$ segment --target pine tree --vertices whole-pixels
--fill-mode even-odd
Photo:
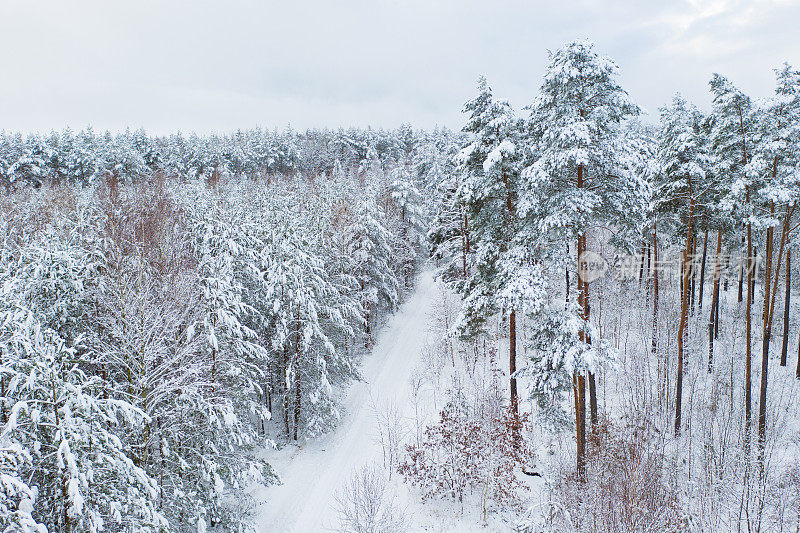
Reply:
[[[270,325],[271,344],[278,359],[279,374],[286,378],[283,392],[284,424],[295,441],[299,435],[314,436],[329,430],[340,417],[333,394],[333,385],[344,382],[357,375],[352,356],[334,344],[335,335],[342,335],[345,341],[354,337],[353,323],[361,323],[361,309],[350,286],[334,283],[322,257],[315,252],[316,247],[311,239],[295,230],[284,220],[277,228],[263,254],[265,290],[263,294],[265,305],[264,313]]]
[[[359,207],[352,224],[349,228],[348,251],[354,261],[353,274],[359,284],[359,302],[365,314],[365,332],[367,345],[372,343],[373,325],[381,308],[393,310],[398,302],[399,296],[399,284],[395,274],[390,267],[392,260],[392,250],[390,244],[391,234],[380,221],[383,217],[378,206],[372,198],[368,198]]]
[[[396,225],[397,243],[394,247],[397,251],[397,260],[400,266],[402,278],[406,287],[410,286],[418,254],[423,244],[425,235],[423,229],[426,225],[426,215],[422,195],[415,184],[415,180],[408,166],[404,165],[393,170],[391,174],[392,180],[388,190],[396,215],[399,219]]]
[[[757,185],[750,174],[745,169],[752,156],[755,136],[752,101],[728,80],[715,73],[710,82],[713,101],[711,141],[717,162],[717,171],[723,180],[729,183],[729,192],[723,200],[722,204],[746,229],[746,272],[747,294],[745,306],[746,335],[745,342],[745,415],[744,442],[748,455],[751,435],[752,379],[752,311],[755,270],[752,227],[754,210],[751,200]]]
[[[521,215],[535,220],[541,232],[557,233],[560,238],[576,240],[576,251],[579,263],[590,250],[586,230],[604,218],[612,218],[624,208],[628,189],[628,166],[624,159],[629,152],[621,147],[620,124],[640,112],[616,80],[618,68],[613,61],[598,54],[590,42],[573,42],[551,54],[539,95],[532,107],[532,143],[533,162],[524,172],[529,193],[521,202]],[[582,479],[585,475],[585,374],[577,370],[574,379],[577,443],[577,470]],[[588,342],[589,300],[588,282],[578,276],[579,314],[584,326],[580,334],[581,341]],[[590,394],[594,392],[594,373],[589,371]],[[596,406],[593,396],[589,403]]]
[[[93,373],[81,330],[88,313],[86,285],[96,278],[97,255],[79,242],[62,243],[54,240],[44,245],[31,244],[17,251],[2,277],[7,280],[0,296],[0,350],[3,354],[2,381],[8,385],[3,402],[9,409],[1,440],[15,452],[17,459],[3,462],[16,478],[27,480],[28,489],[16,483],[18,519],[27,522],[33,520],[60,531],[99,531],[112,524],[126,528],[155,531],[167,523],[155,506],[156,483],[141,466],[136,464],[123,443],[125,433],[146,423],[147,415],[124,398],[108,397],[108,382]]]
[[[698,205],[706,203],[713,187],[709,170],[712,164],[701,125],[702,117],[699,112],[677,95],[671,105],[661,109],[661,129],[659,137],[659,159],[661,163],[662,180],[657,194],[661,199],[660,209],[681,214],[675,222],[685,233],[681,270],[682,274],[680,315],[677,342],[678,348],[676,393],[675,434],[679,436],[681,428],[682,391],[686,357],[686,340],[690,301],[690,277],[694,263],[692,240],[696,232]]]
[[[467,262],[470,251],[466,208],[458,193],[459,184],[463,171],[456,171],[456,157],[458,150],[456,139],[450,136],[449,132],[442,131],[437,138],[435,131],[433,141],[424,145],[417,156],[418,173],[423,176],[429,197],[435,198],[433,219],[427,236],[432,248],[431,253],[437,262],[444,261],[439,267],[440,276],[460,294],[462,288],[458,285],[466,279],[468,270]]]
[[[535,312],[541,308],[542,275],[540,265],[535,265],[531,249],[524,240],[517,212],[520,190],[520,124],[507,102],[494,99],[485,79],[481,78],[478,85],[479,95],[465,105],[464,111],[471,114],[463,131],[472,135],[471,141],[459,154],[459,164],[462,174],[458,194],[465,206],[470,233],[470,240],[475,249],[475,265],[464,286],[465,300],[456,326],[464,335],[475,335],[481,331],[486,320],[500,310],[508,318],[509,336],[510,399],[512,412],[518,415],[518,398],[516,374],[516,355],[517,351],[516,322],[517,312]]]
[[[780,69],[776,69],[777,85],[775,95],[758,116],[759,141],[756,145],[747,172],[759,176],[763,185],[757,192],[756,202],[763,207],[767,228],[765,257],[764,300],[762,320],[762,358],[760,382],[758,428],[759,466],[762,475],[764,471],[764,451],[766,443],[766,412],[769,352],[775,303],[782,260],[788,245],[791,232],[797,227],[792,225],[800,192],[800,180],[796,171],[800,156],[800,82],[800,73],[786,64]],[[781,228],[777,257],[774,258],[775,239],[774,231],[779,224]],[[783,219],[780,223],[776,218],[779,211],[783,211]]]

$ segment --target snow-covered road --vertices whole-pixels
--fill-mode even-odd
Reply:
[[[373,405],[385,405],[390,402],[407,414],[411,405],[409,381],[422,356],[428,335],[429,316],[433,309],[439,289],[431,271],[427,269],[418,277],[415,291],[389,320],[380,332],[372,353],[365,358],[362,371],[365,381],[354,383],[348,392],[343,406],[344,416],[339,426],[331,434],[296,447],[291,445],[269,453],[268,459],[284,483],[263,488],[255,495],[262,504],[258,510],[257,523],[259,531],[286,531],[311,532],[335,530],[338,522],[334,495],[350,477],[354,470],[369,463],[382,461],[382,448],[378,441],[378,423]]]

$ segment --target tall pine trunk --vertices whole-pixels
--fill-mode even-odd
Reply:
[[[747,228],[747,253],[746,268],[747,292],[745,309],[746,325],[746,330],[745,379],[745,419],[744,442],[746,457],[749,464],[752,420],[751,408],[752,404],[752,320],[753,286],[754,264],[752,256],[753,252],[752,239],[752,223],[748,221]],[[746,200],[749,205],[750,194],[748,189],[746,195]]]
[[[467,256],[469,252],[469,241],[466,209],[462,201],[460,204],[460,215],[462,230],[462,275],[465,280],[467,277]]]
[[[642,246],[641,251],[640,264],[638,278],[640,285],[643,280],[644,276],[645,264],[647,247],[647,243],[643,243]]]
[[[589,402],[591,418],[591,432],[593,436],[596,436],[598,427],[598,411],[596,389],[596,380],[594,372],[588,372],[589,382]]]
[[[280,379],[282,391],[282,402],[284,423],[286,432],[287,438],[291,435],[290,428],[289,414],[290,402],[289,396],[290,392],[286,379]],[[289,350],[287,346],[283,350],[283,365],[280,375],[284,376],[288,367],[289,361]]]
[[[739,274],[738,293],[737,300],[740,304],[743,300],[743,291],[744,269],[744,262],[740,262]],[[742,243],[744,244],[746,238],[742,237]]]
[[[298,441],[298,429],[300,424],[301,414],[301,391],[300,382],[297,369],[295,369],[294,386],[295,391],[293,435],[293,440]],[[296,363],[299,368],[301,358],[301,338],[300,311],[298,308],[296,318],[295,341],[295,351]]]
[[[716,299],[714,306],[714,340],[718,339],[719,334],[720,312],[720,299],[719,295]],[[727,276],[724,281],[727,283]]]
[[[768,362],[768,355],[770,338],[768,321],[770,316],[770,303],[772,267],[773,237],[773,227],[767,229],[765,255],[766,255],[763,292],[764,298],[762,317],[762,355],[759,398],[758,437],[758,455],[759,471],[763,473],[763,454],[765,431],[766,397]],[[771,203],[771,215],[774,215],[774,203]]]
[[[708,234],[708,228],[705,231],[702,255],[701,264],[699,289],[698,306],[699,311],[703,311],[702,310],[704,295],[704,285],[706,265],[707,256]]]
[[[658,313],[659,283],[659,278],[658,247],[657,236],[655,226],[653,232],[653,316],[652,343],[652,353],[656,354],[658,335]]]
[[[780,366],[785,367],[787,364],[787,359],[789,332],[790,304],[791,302],[791,277],[790,249],[787,242],[786,258],[785,281],[784,304],[783,333],[782,348],[780,360]]]
[[[593,436],[597,434],[598,420],[598,413],[596,389],[596,378],[594,372],[588,371],[589,408],[591,424],[591,432]],[[586,318],[586,324],[588,325],[590,315],[589,292],[588,282],[584,281],[583,291],[585,295],[583,307],[584,314]],[[586,341],[590,346],[592,343],[591,335],[586,332]],[[588,249],[587,238],[584,233],[584,249]]]
[[[298,429],[300,424],[301,410],[301,392],[300,383],[296,381],[295,386],[295,394],[294,415],[293,438],[294,442],[298,440]]]
[[[565,267],[565,310],[569,308],[570,288],[570,284],[569,267]],[[566,245],[566,255],[568,259],[570,254],[569,249],[569,242]]]
[[[692,316],[694,315],[696,298],[696,270],[697,272],[695,257],[696,259],[697,235],[692,234],[691,251],[689,258],[688,264],[690,279],[690,299],[688,311]]]
[[[517,382],[515,377],[513,377],[516,370],[516,317],[515,310],[511,309],[509,315],[509,347],[510,391],[510,398],[514,418],[518,419],[519,414],[518,409]],[[515,218],[515,206],[507,173],[503,172],[502,177],[506,191],[506,221],[513,234]],[[520,437],[516,429],[513,436],[515,445],[518,445]]]
[[[714,342],[716,330],[717,316],[719,305],[720,273],[720,261],[722,238],[722,233],[719,229],[717,232],[717,242],[714,269],[714,273],[712,295],[712,301],[708,326],[709,344],[708,373],[712,373],[713,363]]]
[[[470,236],[469,231],[468,219],[466,211],[464,213],[464,221],[465,243],[465,251],[468,256],[471,250]]]
[[[518,400],[517,381],[514,375],[516,371],[516,328],[515,311],[511,310],[509,317],[509,360],[510,382],[510,396],[511,406],[515,417],[518,416]],[[519,436],[515,433],[515,442]]]
[[[683,256],[683,279],[681,301],[681,310],[677,341],[678,347],[675,423],[675,435],[680,436],[681,427],[682,391],[684,367],[685,338],[688,319],[688,314],[690,283],[689,277],[691,269],[689,264],[692,239],[694,204],[694,200],[691,177],[687,174],[689,186],[689,203],[687,221],[687,230],[685,246]]]
[[[577,455],[576,459],[578,479],[582,481],[586,480],[586,452],[585,447],[586,431],[586,404],[585,397],[586,387],[584,375],[577,371],[573,381],[575,390]],[[579,341],[588,343],[587,332],[589,317],[588,292],[588,284],[580,277],[580,263],[582,254],[586,251],[586,236],[584,231],[577,240],[578,280],[579,293],[578,300],[580,317],[583,323],[579,335]],[[583,165],[578,165],[577,185],[578,189],[583,189]]]
[[[787,207],[780,240],[778,254],[775,264],[774,280],[771,273],[772,261],[772,255],[774,244],[774,229],[770,227],[767,234],[767,255],[764,292],[765,296],[764,304],[761,377],[760,382],[758,432],[759,462],[759,470],[763,477],[764,469],[764,457],[766,441],[766,409],[768,378],[769,347],[779,275],[783,252],[788,238],[790,222],[794,207]],[[770,213],[773,218],[775,211],[774,202],[770,202]],[[773,169],[773,179],[776,173]]]
[[[364,303],[364,319],[365,317],[364,326],[364,348],[370,348],[372,340],[371,317],[370,303]],[[362,292],[364,289],[364,285],[362,282]]]

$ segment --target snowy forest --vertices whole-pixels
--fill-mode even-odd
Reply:
[[[482,77],[463,109],[461,128],[247,129],[231,133],[152,135],[141,129],[112,133],[65,129],[45,134],[0,133],[0,532],[429,531],[799,531],[800,521],[800,277],[792,252],[800,243],[800,72],[787,63],[775,67],[772,94],[747,95],[722,73],[708,73],[708,101],[693,103],[678,94],[654,113],[645,113],[621,84],[619,67],[595,45],[582,39],[546,53],[547,67],[517,112]]]

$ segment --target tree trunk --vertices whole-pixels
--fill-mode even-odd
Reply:
[[[688,174],[687,176],[689,187],[689,203],[687,221],[687,232],[684,252],[683,257],[683,277],[680,320],[677,339],[678,347],[675,423],[675,433],[676,437],[680,435],[681,426],[682,392],[684,365],[685,337],[688,318],[689,294],[690,287],[689,283],[690,265],[688,264],[692,241],[692,227],[694,207],[694,201],[691,178]]]
[[[719,334],[720,312],[720,300],[719,295],[716,299],[714,306],[715,307],[714,312],[714,340],[718,339]]]
[[[704,295],[704,285],[706,265],[707,254],[708,236],[708,229],[705,230],[704,240],[701,263],[700,278],[699,290],[698,303],[698,307],[699,311],[703,311],[702,310]]]
[[[509,365],[510,387],[510,398],[513,416],[517,421],[519,418],[517,380],[514,376],[517,369],[516,366],[516,314],[513,309],[509,315]],[[519,424],[515,423],[512,432],[513,445],[516,449],[520,447],[521,439]]]
[[[743,291],[744,269],[744,262],[740,262],[739,278],[738,289],[738,301],[740,304],[743,300]],[[744,236],[743,241],[744,243]],[[749,251],[748,256],[749,258]]]
[[[712,295],[712,301],[708,326],[709,344],[708,372],[711,373],[713,366],[713,353],[715,334],[716,314],[718,311],[720,279],[720,261],[722,238],[721,230],[717,230],[717,242],[714,269],[714,273]]]
[[[298,430],[300,422],[301,406],[301,391],[300,382],[297,369],[295,369],[294,376],[295,399],[294,410],[293,438],[296,442],[298,438]],[[301,332],[300,311],[298,307],[296,316],[295,337],[295,349],[296,365],[299,367],[301,359]]]
[[[782,348],[780,360],[780,366],[785,367],[787,364],[787,359],[789,332],[790,304],[791,294],[790,276],[791,262],[790,249],[787,244],[786,258],[785,281],[784,307],[783,330],[783,335]]]
[[[693,234],[691,242],[691,252],[689,258],[688,264],[690,280],[690,300],[688,310],[690,315],[694,316],[696,297],[696,264],[695,257],[696,259],[697,236]]]
[[[371,316],[370,305],[366,304],[364,307],[365,312],[364,316],[365,320],[364,328],[365,326],[365,331],[364,348],[370,348],[372,340],[371,320]]]
[[[658,335],[658,308],[659,286],[659,277],[658,250],[657,235],[654,227],[653,234],[653,306],[653,319],[652,342],[652,353],[656,354]]]
[[[596,383],[595,374],[591,372],[588,373],[589,379],[589,401],[591,420],[591,432],[593,436],[596,436],[598,425],[598,413],[596,389]]]
[[[585,398],[585,379],[583,374],[577,373],[575,380],[576,409],[577,441],[577,473],[579,481],[585,481],[586,477],[585,426],[585,415],[586,411]]]
[[[598,413],[596,387],[596,380],[595,375],[592,371],[588,372],[589,394],[589,408],[591,419],[591,427],[590,429],[593,437],[596,436],[599,422]],[[585,313],[588,319],[590,312],[589,299],[588,282],[585,287],[586,297],[586,302]],[[591,345],[592,341],[591,337],[587,332],[586,337],[587,344]]]
[[[293,438],[296,442],[298,439],[298,429],[300,424],[301,408],[301,391],[300,384],[296,379],[295,384],[295,394],[294,417]]]
[[[515,417],[519,417],[518,406],[518,402],[517,381],[513,374],[516,372],[516,328],[515,311],[511,310],[509,317],[509,359],[510,381],[510,394],[511,406]]]
[[[282,391],[283,415],[287,438],[289,438],[290,433],[289,410],[290,405],[289,398],[290,391],[286,382],[285,375],[288,365],[289,355],[288,348],[284,348],[283,352],[284,356],[284,362],[283,367],[281,370],[281,374],[284,379],[280,379]]]
[[[579,371],[574,381],[576,401],[577,476],[580,481],[585,481],[586,477],[585,439],[586,435],[586,404],[585,397],[586,387],[584,375]],[[579,335],[579,340],[583,342],[591,342],[587,338],[587,331],[589,319],[588,283],[580,278],[580,265],[581,255],[586,251],[587,243],[585,232],[578,236],[577,245],[578,276],[577,277],[579,290],[578,299],[580,317],[583,323]],[[577,174],[577,189],[583,189],[583,165],[578,165]]]
[[[748,222],[747,227],[747,258],[746,262],[747,276],[747,293],[745,309],[746,325],[746,343],[745,372],[745,418],[744,441],[745,451],[747,460],[749,463],[752,417],[751,413],[752,397],[752,320],[753,286],[753,274],[754,267],[752,257],[753,250],[752,243],[752,223]],[[746,194],[746,200],[749,205],[749,188]]]
[[[511,309],[509,315],[509,351],[510,387],[511,405],[515,419],[519,417],[518,407],[517,384],[516,378],[513,377],[516,370],[516,319],[515,310]],[[515,208],[513,196],[507,173],[503,172],[502,177],[506,192],[506,211],[505,216],[508,227],[513,232],[515,217]],[[519,435],[516,430],[514,433],[514,444],[518,446],[519,440]]]
[[[582,373],[578,373],[577,380],[577,402],[578,410],[576,413],[576,426],[578,445],[577,467],[579,479],[583,481],[586,477],[586,456],[586,381],[585,377]],[[588,283],[578,277],[578,285],[579,289],[578,300],[580,317],[583,322],[583,326],[579,333],[579,340],[587,343],[591,342],[587,334],[586,328],[588,327],[589,318]],[[587,246],[587,242],[585,234],[578,237],[578,258],[586,251]]]
[[[585,384],[583,375],[579,372],[575,372],[573,379],[575,402],[577,456],[576,466],[578,479],[582,481],[585,479]],[[577,278],[578,282],[578,300],[581,318],[586,319],[583,315],[583,303],[585,296],[583,285],[579,269]],[[577,251],[578,263],[580,262],[580,258],[584,251],[584,241],[582,235],[577,242]],[[585,341],[585,330],[581,329],[579,333],[579,340]]]
[[[762,477],[764,472],[764,456],[766,440],[766,410],[768,375],[769,347],[780,268],[785,245],[788,240],[789,226],[793,208],[787,207],[780,240],[778,254],[775,264],[774,281],[771,274],[774,230],[771,226],[767,233],[765,278],[766,282],[764,289],[765,297],[763,324],[762,353],[759,406],[758,434],[759,456],[759,467]],[[773,218],[775,211],[774,202],[770,203],[770,213]],[[773,170],[773,178],[775,178],[775,170]],[[771,281],[773,287],[769,286]]]
[[[773,227],[767,229],[766,244],[766,252],[764,287],[764,300],[762,316],[762,355],[759,398],[758,433],[758,455],[759,471],[763,473],[763,452],[765,440],[766,408],[766,398],[768,363],[768,354],[769,350],[770,334],[768,322],[770,314],[770,292],[773,243]],[[771,202],[771,215],[774,215],[774,203]]]
[[[570,286],[569,268],[567,267],[565,270],[565,310],[568,309],[569,300]],[[567,258],[569,258],[569,245],[567,242],[566,246],[566,250]]]
[[[467,220],[465,208],[463,202],[460,205],[460,221],[462,228],[462,275],[465,280],[467,277],[467,255],[469,251],[469,244],[467,230]]]
[[[642,245],[640,261],[640,265],[638,279],[640,286],[644,276],[645,263],[646,253],[646,245],[644,242]]]
[[[465,209],[464,212],[464,224],[465,244],[465,248],[466,254],[470,254],[470,241],[469,234],[468,219],[467,214]]]

